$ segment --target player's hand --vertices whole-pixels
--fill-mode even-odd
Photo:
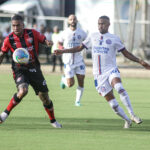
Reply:
[[[140,60],[140,64],[147,69],[149,69],[150,71],[150,65],[144,61],[142,60]]]
[[[62,50],[56,49],[58,50],[54,50],[54,54],[56,55],[60,55],[63,54],[63,50]]]
[[[53,42],[51,41],[45,40],[46,45],[49,47],[51,47],[53,44]]]

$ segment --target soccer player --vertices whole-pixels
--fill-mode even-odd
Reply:
[[[59,34],[59,30],[58,26],[54,26],[53,29],[52,37],[53,45],[51,49],[52,54],[54,51],[55,50],[59,48],[58,45],[59,36],[60,32]],[[61,55],[55,56],[57,55],[52,55],[51,60],[52,58],[52,63],[53,67],[52,68],[52,72],[55,72],[55,68],[57,60],[58,59],[60,67],[60,69],[61,73],[63,69],[62,56]]]
[[[64,88],[67,86],[67,87],[71,87],[73,86],[75,82],[74,77],[76,75],[78,82],[78,86],[76,90],[76,95],[75,106],[79,106],[81,105],[80,102],[84,89],[85,68],[83,57],[80,52],[75,52],[77,53],[69,54],[63,54],[64,72],[65,76],[62,76],[61,83],[61,87]],[[68,18],[68,23],[69,27],[61,33],[59,40],[59,45],[65,48],[70,48],[78,46],[84,41],[87,35],[86,34],[83,30],[77,27],[77,18],[75,15],[71,14]]]
[[[13,76],[18,90],[11,99],[6,109],[0,115],[0,123],[3,123],[7,118],[12,110],[16,105],[20,103],[23,98],[28,92],[28,86],[31,85],[35,91],[36,95],[38,95],[41,100],[46,111],[50,119],[51,125],[56,128],[61,128],[62,126],[56,120],[54,114],[54,109],[53,104],[48,94],[48,88],[45,80],[40,68],[40,63],[38,59],[38,47],[39,43],[42,43],[48,46],[52,46],[53,42],[46,40],[46,37],[35,30],[33,29],[28,29],[24,28],[23,17],[17,14],[12,17],[11,22],[13,32],[8,35],[5,39],[2,47],[0,53],[0,63],[1,63],[6,52],[7,53],[10,49],[12,53],[18,48],[24,48],[28,51],[30,55],[30,59],[28,64],[24,65],[16,64],[13,60],[12,62],[12,66]]]
[[[120,116],[123,120],[125,120],[124,128],[128,128],[131,126],[132,122],[133,121],[138,124],[142,123],[142,120],[134,114],[127,91],[124,88],[121,81],[120,73],[116,64],[116,51],[120,52],[127,58],[142,65],[143,66],[147,69],[150,69],[150,65],[145,62],[142,60],[134,56],[132,53],[128,52],[123,44],[117,36],[108,32],[108,31],[110,24],[110,20],[108,16],[101,16],[98,20],[98,26],[99,32],[93,33],[90,35],[88,37],[85,41],[83,41],[81,45],[70,49],[58,50],[55,51],[55,54],[69,53],[73,53],[81,51],[84,48],[92,48],[93,71],[96,90],[98,91],[98,93],[104,97],[110,105],[110,106],[116,114]],[[123,110],[119,105],[113,93],[113,88],[117,91],[120,96],[120,98],[123,103],[127,109],[130,115],[130,120]]]

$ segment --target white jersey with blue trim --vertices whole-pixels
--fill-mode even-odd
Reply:
[[[117,67],[116,60],[116,53],[124,49],[125,47],[121,41],[119,37],[113,34],[108,33],[102,34],[98,32],[97,32],[88,36],[86,40],[81,43],[88,49],[91,49],[92,51],[93,69],[93,73],[94,75],[103,74],[107,72],[112,70],[112,69]]]
[[[73,31],[69,28],[67,28],[67,29],[63,31],[60,35],[59,42],[63,43],[63,47],[66,48],[64,49],[71,48],[81,45],[82,41],[84,41],[86,39],[87,35],[82,29],[78,28],[77,29]],[[81,52],[76,52],[78,53],[64,53],[63,56],[63,63],[66,64],[75,64],[80,62],[84,60],[83,59]]]

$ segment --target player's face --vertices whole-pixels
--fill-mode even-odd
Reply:
[[[77,23],[77,19],[75,15],[71,15],[70,17],[69,15],[68,22],[69,26],[76,27]]]
[[[12,29],[15,35],[16,33],[17,36],[21,36],[23,32],[24,25],[22,21],[18,20],[12,20]]]
[[[108,19],[99,19],[98,22],[98,28],[101,34],[102,33],[103,34],[108,32],[108,30],[110,23]]]

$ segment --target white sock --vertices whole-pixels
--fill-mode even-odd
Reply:
[[[79,86],[78,87],[76,90],[76,102],[80,102],[84,89],[85,88],[83,88]]]
[[[133,109],[131,105],[129,97],[126,91],[125,91],[121,93],[120,94],[120,98],[123,104],[124,104],[128,111],[131,116],[134,115]]]
[[[130,120],[125,113],[122,108],[121,108],[116,100],[117,99],[113,99],[109,101],[108,101],[110,105],[114,112],[124,120],[129,121]]]
[[[116,83],[114,86],[115,90],[117,91],[120,96],[120,98],[122,102],[125,106],[128,111],[128,112],[130,115],[134,115],[134,114],[130,101],[129,97],[127,93],[123,87],[122,83]]]
[[[65,85],[66,86],[68,87],[67,81],[65,76],[62,76],[61,80]]]
[[[5,121],[8,116],[8,114],[4,112],[2,112],[0,116],[3,122],[4,121]]]

